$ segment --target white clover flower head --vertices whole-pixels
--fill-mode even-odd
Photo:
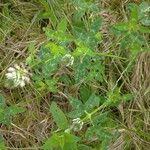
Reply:
[[[27,70],[25,65],[21,63],[20,65],[16,64],[15,64],[11,67],[10,67],[7,69],[7,73],[5,75],[7,79],[12,81],[13,82],[13,86],[16,87],[18,86],[23,87],[28,83],[30,82],[30,77],[32,74]]]
[[[73,119],[72,122],[75,123],[80,123],[81,119],[79,118],[75,118],[77,119]]]
[[[70,54],[65,54],[67,55],[63,56],[62,60],[63,64],[64,62],[66,66],[70,66],[73,65],[74,61],[74,57]]]
[[[70,133],[71,129],[69,128],[67,128],[64,132],[66,133]]]
[[[145,13],[150,11],[150,7],[149,7],[143,11],[145,12]]]
[[[75,118],[77,119],[73,119],[72,122],[71,129],[73,129],[75,131],[81,130],[83,126],[84,123],[83,122],[80,118]]]

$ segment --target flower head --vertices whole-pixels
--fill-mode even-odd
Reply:
[[[70,54],[65,54],[67,55],[63,56],[62,61],[66,66],[70,66],[73,65],[74,61],[74,57]]]
[[[83,129],[82,128],[84,123],[83,122],[80,118],[77,118],[72,120],[72,124],[71,128],[75,131]]]
[[[10,67],[7,69],[7,73],[5,74],[7,79],[12,81],[14,86],[14,87],[21,86],[19,87],[24,87],[25,85],[25,84],[30,82],[30,80],[31,72],[30,74],[28,70],[27,70],[25,65],[21,63],[20,65],[16,64],[14,66]]]

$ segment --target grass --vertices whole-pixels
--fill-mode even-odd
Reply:
[[[4,97],[7,107],[15,106],[25,108],[25,111],[14,115],[8,125],[1,122],[2,113],[6,112],[0,107],[0,134],[4,138],[0,139],[0,149],[22,150],[26,149],[31,150],[47,149],[51,150],[52,146],[51,142],[45,142],[51,137],[56,136],[57,145],[61,142],[59,149],[62,145],[60,137],[64,137],[68,140],[75,136],[80,137],[78,148],[83,149],[80,144],[84,144],[84,149],[91,150],[135,150],[148,150],[150,146],[150,136],[149,132],[150,126],[150,113],[149,102],[150,96],[149,75],[150,69],[149,52],[150,46],[149,26],[143,25],[149,29],[139,28],[145,32],[136,31],[137,26],[133,28],[132,38],[125,34],[128,32],[119,24],[130,21],[131,14],[128,8],[131,3],[141,6],[142,1],[138,0],[103,0],[99,1],[91,0],[94,8],[94,10],[88,6],[87,10],[84,10],[85,5],[79,1],[73,4],[70,0],[12,0],[2,0],[0,3],[0,90],[0,96]],[[9,67],[16,63],[22,63],[27,63],[33,75],[30,84],[22,88],[15,88],[8,85],[5,75]],[[72,97],[76,99],[75,102],[82,106],[76,109],[83,114],[79,117],[84,121],[84,125],[81,131],[71,132],[71,135],[64,134],[63,122],[66,118],[71,125],[73,117],[68,117],[75,108],[70,102]],[[99,139],[92,135],[93,130],[98,133],[92,128],[94,120],[98,120],[97,116],[107,112],[109,117],[103,116],[99,119],[104,120],[101,125],[103,129],[99,128],[100,133],[105,135]],[[65,53],[67,48],[75,58],[73,66],[65,67],[65,62],[58,64]],[[96,46],[93,46],[95,36],[92,30],[90,34],[92,21],[96,18],[102,20],[99,25],[93,28],[96,30]],[[82,37],[81,32],[80,27],[85,27],[86,31],[85,36]],[[65,33],[59,31],[59,27],[62,31],[65,27],[64,17],[67,22],[67,28]],[[52,102],[58,103],[54,111],[50,109]],[[64,119],[61,123],[57,123],[57,119],[62,112],[61,118]],[[45,50],[47,49],[55,49],[51,54]],[[63,150],[72,150],[64,144]],[[87,103],[87,101],[94,92],[95,95]],[[49,67],[45,71],[42,75],[42,68]],[[88,111],[82,113],[83,106]],[[113,139],[109,139],[109,133],[113,135]],[[133,12],[134,20],[137,14]],[[89,54],[89,49],[95,51]],[[54,67],[54,71],[46,73],[46,71],[53,70]],[[98,98],[101,101],[97,104]],[[47,78],[47,74],[52,76]],[[88,79],[86,78],[91,71]],[[98,71],[98,80],[96,77]],[[91,103],[92,109],[89,108]],[[79,31],[77,35],[74,33]],[[49,62],[49,66],[45,66]],[[148,4],[150,2],[145,0]],[[98,11],[94,11],[98,8]],[[45,147],[41,147],[45,144]]]

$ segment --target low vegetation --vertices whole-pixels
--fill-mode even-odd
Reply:
[[[150,5],[149,0],[145,1],[139,0],[1,0],[0,5],[0,92],[0,150],[104,150],[149,150],[150,146]]]

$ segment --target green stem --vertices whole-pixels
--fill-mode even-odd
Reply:
[[[102,109],[106,107],[108,103],[106,102],[100,106],[90,113],[87,113],[86,117],[83,118],[82,121],[85,121],[91,118],[92,116],[93,115]]]

